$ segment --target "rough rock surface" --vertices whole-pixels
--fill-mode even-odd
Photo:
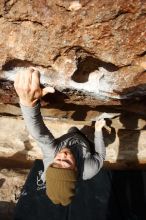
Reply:
[[[26,131],[18,104],[19,100],[14,90],[13,83],[15,73],[21,71],[26,72],[28,67],[36,67],[41,73],[41,83],[45,86],[48,84],[54,86],[56,90],[55,94],[49,94],[41,100],[42,108],[42,113],[46,123],[56,137],[67,131],[70,126],[75,125],[79,128],[92,139],[93,130],[93,126],[92,120],[103,112],[112,113],[120,113],[119,117],[107,121],[107,125],[104,129],[104,135],[106,146],[106,156],[105,167],[119,169],[136,167],[141,168],[145,167],[146,161],[146,144],[145,140],[146,132],[146,55],[146,0],[52,0],[0,0],[0,7],[0,123],[0,166],[4,168],[21,168],[19,172],[0,170],[0,215],[3,215],[5,220],[11,215],[16,199],[14,198],[23,184],[25,175],[21,173],[22,168],[26,168],[30,167],[35,159],[42,157],[40,150],[34,141]],[[6,192],[8,186],[10,190]],[[6,217],[5,213],[9,213]]]
[[[68,95],[71,103],[94,105],[102,103],[114,104],[115,103],[121,104],[120,100],[144,96],[146,90],[145,85],[146,77],[145,68],[146,57],[145,53],[146,47],[146,0],[132,0],[128,1],[124,0],[112,0],[108,1],[86,0],[77,1],[57,0],[53,1],[25,0],[24,1],[16,0],[7,1],[3,0],[0,5],[0,32],[1,36],[0,43],[0,55],[1,77],[8,79],[11,76],[12,68],[15,73],[15,67],[20,67],[36,66],[46,77],[45,82],[54,86],[60,91]]]
[[[0,219],[3,220],[12,220],[13,218],[15,204],[17,203],[19,196],[25,181],[26,177],[28,174],[28,170],[21,170],[20,172],[20,169],[15,170],[9,169],[0,169]]]

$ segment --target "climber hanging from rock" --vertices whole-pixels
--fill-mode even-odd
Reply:
[[[79,130],[75,127],[70,128],[68,132],[60,137],[56,139],[54,137],[50,131],[44,123],[40,110],[40,104],[39,99],[47,93],[54,93],[55,91],[53,87],[47,87],[43,89],[40,86],[40,75],[38,71],[30,67],[27,72],[21,72],[16,74],[14,85],[15,88],[20,100],[20,105],[27,128],[29,132],[36,141],[42,151],[43,155],[44,171],[41,177],[44,183],[46,181],[46,192],[50,200],[55,204],[60,204],[64,206],[68,205],[72,200],[75,194],[76,185],[78,181],[83,180],[87,180],[95,176],[99,171],[103,165],[103,162],[105,158],[105,147],[102,132],[102,128],[105,124],[105,120],[97,120],[95,123],[95,130],[94,143],[88,140],[86,136]]]

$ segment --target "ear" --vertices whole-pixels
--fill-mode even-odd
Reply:
[[[54,93],[55,91],[56,90],[52,87],[49,86],[42,89],[42,96],[44,96],[48,93]]]

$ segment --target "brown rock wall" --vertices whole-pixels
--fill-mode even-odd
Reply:
[[[93,138],[93,131],[92,120],[103,112],[114,113],[112,112],[120,113],[119,117],[107,121],[107,125],[104,129],[104,137],[106,145],[106,160],[104,166],[115,169],[140,168],[145,168],[146,160],[145,128],[146,96],[146,0],[81,0],[77,1],[69,0],[0,0],[0,132],[0,167],[21,167],[20,171],[0,170],[0,214],[5,220],[11,216],[19,193],[28,172],[22,174],[21,170],[32,166],[33,161],[37,158],[42,158],[41,152],[34,140],[30,137],[25,128],[18,105],[19,100],[14,90],[13,84],[14,76],[17,72],[21,71],[26,72],[28,67],[36,67],[41,73],[41,80],[42,84],[48,84],[54,86],[56,90],[55,94],[47,95],[41,102],[43,107],[42,112],[46,123],[56,137],[61,135],[67,131],[69,127],[75,125],[91,138]]]
[[[112,63],[118,66],[123,66],[131,63],[134,58],[138,55],[141,55],[145,50],[145,15],[146,5],[145,1],[140,0],[136,1],[132,0],[128,2],[124,0],[111,1],[80,1],[80,6],[78,10],[69,9],[74,1],[33,1],[25,0],[23,1],[8,1],[4,6],[2,15],[5,21],[1,21],[5,26],[11,35],[9,39],[11,43],[16,42],[21,44],[19,45],[14,45],[13,49],[15,55],[15,46],[20,47],[22,51],[26,54],[26,59],[31,60],[33,59],[34,64],[37,64],[37,59],[35,55],[39,57],[39,65],[43,64],[46,66],[59,54],[63,53],[67,54],[66,52],[73,49],[73,47],[80,47],[96,57],[106,62]],[[25,41],[26,37],[28,41],[26,46],[33,49],[29,51],[20,45],[25,45]],[[29,56],[30,51],[34,51],[33,55]],[[2,30],[4,28],[1,23]],[[7,38],[4,39],[7,43]],[[8,51],[10,48],[8,44]],[[18,53],[17,56],[21,56]]]
[[[27,170],[21,170],[20,172],[20,169],[15,170],[9,169],[0,169],[0,214],[1,220],[12,220],[13,218],[14,213],[14,209],[19,197],[23,186],[29,171]]]
[[[22,67],[34,66],[39,69],[42,67],[48,78],[46,82],[57,87],[55,88],[68,95],[71,103],[85,104],[90,105],[98,105],[102,103],[115,104],[113,99],[116,99],[117,104],[121,104],[118,100],[122,99],[133,98],[133,94],[141,97],[145,95],[145,66],[146,58],[145,54],[146,42],[146,33],[145,29],[146,23],[145,15],[146,7],[146,0],[133,1],[120,0],[100,1],[95,0],[89,1],[63,1],[58,0],[54,1],[34,1],[26,0],[22,1],[18,0],[16,1],[2,1],[0,5],[0,11],[1,15],[0,22],[0,32],[1,36],[0,43],[0,64],[3,70],[10,70],[17,66]],[[131,95],[131,86],[134,91]],[[0,76],[4,76],[3,71]],[[141,83],[143,88],[141,93]],[[79,94],[75,94],[77,89]],[[121,97],[119,93],[125,95]]]

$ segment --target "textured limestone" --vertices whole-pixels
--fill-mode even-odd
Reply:
[[[146,79],[145,72],[146,54],[145,56],[146,44],[146,18],[145,14],[146,8],[146,1],[142,0],[134,1],[118,0],[102,1],[92,0],[72,1],[60,0],[50,1],[45,0],[41,1],[37,0],[11,1],[2,0],[0,6],[0,32],[1,36],[0,43],[0,56],[1,76],[7,79],[5,71],[9,72],[16,67],[23,67],[34,66],[43,72],[47,77],[46,82],[53,85],[67,96],[66,102],[91,105],[108,104],[123,105],[123,100],[128,99],[141,99],[145,94],[146,89],[145,84]],[[13,98],[3,96],[2,91],[1,102],[6,99],[9,103],[18,102]]]
[[[89,127],[93,119],[103,112],[117,112],[122,113],[119,117],[107,122],[107,126],[104,130],[105,141],[107,146],[106,150],[107,154],[105,163],[105,167],[116,168],[128,168],[145,166],[146,162],[145,130],[146,94],[146,0],[62,0],[0,0],[0,7],[0,123],[0,165],[4,167],[21,167],[25,168],[30,167],[35,159],[42,157],[41,152],[34,141],[28,134],[25,127],[18,104],[18,98],[13,87],[13,81],[15,73],[19,71],[26,71],[25,68],[34,67],[40,71],[43,77],[41,79],[43,84],[48,84],[54,86],[56,90],[55,94],[47,95],[41,102],[42,106],[46,106],[42,110],[47,125],[56,137],[67,131],[70,126],[75,125],[81,129],[84,127],[83,131],[92,138],[93,131]],[[16,198],[24,181],[25,176],[18,172],[11,172],[7,177],[8,170],[1,170],[0,175],[0,215],[3,215],[5,220],[12,215],[14,204],[17,200]],[[5,213],[9,213],[7,217]]]
[[[144,28],[145,22],[145,11],[146,5],[145,1],[136,1],[132,0],[128,2],[124,0],[96,1],[95,0],[89,1],[84,0],[79,2],[81,7],[77,10],[70,10],[71,4],[75,1],[62,1],[58,0],[52,1],[26,0],[22,1],[19,0],[15,1],[3,1],[4,4],[1,3],[1,14],[3,18],[1,19],[2,29],[11,33],[8,37],[9,42],[5,43],[9,51],[16,56],[28,58],[30,61],[34,60],[36,64],[36,58],[39,59],[38,64],[47,65],[48,67],[49,62],[48,60],[52,61],[58,54],[57,53],[60,48],[62,53],[74,46],[79,46],[101,58],[102,56],[102,60],[108,62],[113,63],[118,66],[129,65],[135,56],[136,55],[141,55],[145,50],[145,32]],[[139,43],[138,48],[134,45]],[[15,53],[20,51],[20,54]],[[6,37],[4,32],[3,36]]]
[[[27,170],[21,170],[20,172],[20,169],[15,170],[9,169],[0,169],[0,216],[1,220],[12,220],[13,218],[15,204],[16,204],[20,195],[20,191],[21,191],[29,171]]]

